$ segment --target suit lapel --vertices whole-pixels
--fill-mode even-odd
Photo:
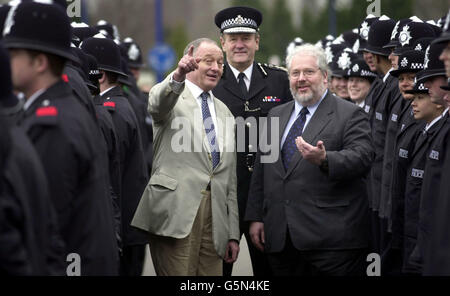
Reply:
[[[302,134],[302,137],[305,141],[314,146],[316,145],[316,141],[320,133],[331,120],[334,109],[334,103],[332,95],[328,93],[319,105],[314,114],[308,123]],[[298,163],[302,158],[300,153],[295,153],[293,157],[286,173],[286,177],[291,173]]]

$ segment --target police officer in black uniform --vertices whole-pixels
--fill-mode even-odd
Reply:
[[[265,256],[252,245],[249,233],[249,224],[243,221],[247,202],[250,182],[258,143],[254,140],[258,135],[258,125],[259,119],[266,116],[271,108],[292,100],[286,70],[277,67],[254,62],[254,56],[259,47],[259,38],[258,28],[262,21],[262,15],[258,10],[248,7],[230,7],[217,13],[215,17],[215,24],[220,28],[221,36],[221,44],[226,56],[222,78],[213,91],[214,95],[226,104],[235,117],[244,120],[237,120],[237,178],[238,182],[237,191],[241,233],[245,235],[248,244],[254,275],[271,275],[270,269]],[[230,276],[232,271],[232,265],[224,263],[224,275]],[[239,137],[240,131],[245,130],[244,138]]]
[[[59,231],[65,244],[64,259],[68,258],[75,272],[79,271],[81,275],[116,275],[118,271],[118,250],[114,232],[113,212],[107,184],[107,174],[106,149],[99,140],[100,132],[96,124],[86,109],[74,95],[71,88],[61,79],[62,70],[67,59],[71,58],[70,48],[71,32],[70,21],[64,11],[52,4],[27,2],[11,8],[13,17],[7,19],[4,30],[4,46],[9,49],[11,57],[13,84],[15,89],[24,93],[26,100],[19,122],[33,143],[42,162],[49,185],[49,195],[56,211]]]
[[[6,51],[0,43],[0,92],[0,117],[2,132],[1,141],[3,157],[0,165],[2,172],[1,188],[2,195],[0,199],[4,212],[5,221],[1,223],[0,237],[0,273],[27,275],[62,275],[64,270],[62,256],[62,242],[58,234],[56,219],[56,214],[48,194],[48,185],[46,176],[40,160],[32,144],[26,135],[22,128],[13,125],[11,114],[12,109],[17,109],[17,106],[21,107],[17,98],[12,92],[12,87],[9,56]],[[7,145],[9,151],[4,150]]]
[[[99,79],[100,91],[100,98],[95,99],[102,101],[104,107],[109,109],[115,128],[116,133],[119,140],[120,168],[122,176],[121,191],[120,195],[122,215],[122,241],[123,245],[121,261],[121,275],[141,275],[145,253],[145,245],[148,241],[148,235],[144,232],[130,226],[131,221],[148,180],[148,176],[145,163],[138,120],[129,102],[124,96],[123,92],[118,82],[118,75],[127,76],[122,72],[120,49],[112,39],[98,37],[85,39],[81,45],[83,51],[94,56],[97,60],[99,69],[103,76]]]

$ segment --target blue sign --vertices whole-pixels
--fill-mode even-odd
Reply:
[[[171,69],[174,65],[176,58],[175,52],[172,47],[164,43],[160,43],[155,46],[149,50],[147,58],[150,65],[154,70],[160,73],[163,73]]]

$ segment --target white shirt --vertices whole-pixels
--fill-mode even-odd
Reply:
[[[218,145],[218,147],[220,147],[219,138],[219,131],[217,123],[216,113],[214,103],[212,91],[208,91],[209,96],[207,100],[208,107],[213,121],[215,133],[216,135],[216,141]],[[202,99],[200,95],[204,92],[202,89],[195,84],[190,81],[186,79],[185,82],[185,86],[189,89],[196,100],[197,103],[201,112],[202,109]]]
[[[253,62],[247,69],[242,72],[245,74],[244,81],[247,88],[247,91],[249,91],[250,84],[253,68]],[[229,64],[228,64],[233,73],[235,77],[237,82],[239,82],[238,77],[238,76],[240,73],[239,71]]]
[[[23,110],[26,111],[32,104],[46,89],[44,88],[45,89],[41,89],[32,94],[29,99],[26,100],[23,106]]]
[[[280,148],[283,147],[285,141],[290,129],[295,121],[298,117],[300,113],[301,110],[306,107],[303,106],[295,100],[294,99],[295,104],[294,107],[295,107],[293,111],[285,129],[283,135],[281,142]],[[306,116],[306,120],[302,131],[303,134],[303,132],[317,109],[319,105],[327,94],[328,92],[328,88],[324,93],[320,100],[318,102],[311,106],[307,106],[307,108],[309,112]],[[309,144],[313,145],[312,143]]]

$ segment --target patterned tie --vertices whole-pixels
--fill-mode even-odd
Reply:
[[[305,106],[300,112],[299,116],[297,118],[294,122],[288,133],[281,151],[282,156],[283,164],[286,170],[288,169],[291,160],[297,150],[298,150],[295,141],[296,138],[302,135],[303,128],[306,121],[306,116],[309,112]]]
[[[248,94],[247,87],[244,80],[245,76],[246,75],[242,72],[238,74],[238,83],[244,97],[244,99],[246,98]]]
[[[206,91],[201,94],[202,102],[202,113],[205,130],[211,150],[211,154],[213,169],[217,166],[220,160],[220,154],[218,144],[216,140],[216,135],[213,121],[212,120],[207,101],[209,95]]]

